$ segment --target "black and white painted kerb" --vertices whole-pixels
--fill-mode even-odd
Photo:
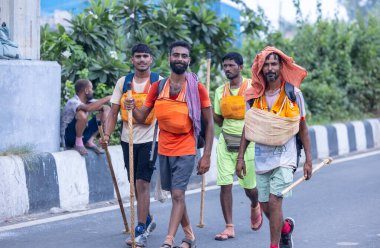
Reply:
[[[325,126],[313,126],[309,128],[312,148],[312,153],[313,159],[322,158],[330,156],[339,156],[354,152],[362,151],[368,149],[380,147],[380,119],[368,119],[370,120],[350,122],[343,124],[339,123]]]
[[[21,157],[14,156],[0,157],[0,223],[10,218],[30,213],[35,213],[48,211],[53,208],[60,208],[64,210],[69,210],[83,209],[88,204],[115,199],[115,194],[105,155],[100,155],[90,152],[89,156],[83,157],[73,150],[53,153],[42,153]],[[313,126],[309,128],[311,140],[313,159],[345,155],[354,152],[380,147],[380,119],[368,119],[368,120],[334,124],[322,126]],[[129,195],[129,185],[123,159],[121,146],[115,146],[109,148],[120,191],[122,197],[127,199]],[[212,154],[210,171],[206,175],[206,181],[208,185],[215,183],[217,174],[216,167],[215,147],[217,142],[215,140]],[[194,173],[190,181],[192,188],[200,186],[201,178]],[[153,188],[155,180],[153,180],[151,190]]]

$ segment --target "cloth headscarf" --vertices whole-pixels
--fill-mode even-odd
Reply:
[[[254,60],[252,67],[252,87],[246,90],[245,96],[245,101],[255,98],[261,97],[265,91],[265,82],[264,77],[262,72],[262,68],[264,64],[266,58],[269,54],[274,53],[278,54],[282,60],[282,67],[280,71],[280,75],[282,79],[298,88],[299,88],[303,80],[307,75],[307,71],[302,67],[294,63],[293,58],[286,55],[280,50],[274,47],[266,46],[261,52],[257,54]]]

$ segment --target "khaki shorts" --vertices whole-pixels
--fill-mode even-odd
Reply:
[[[223,136],[221,133],[217,146],[217,185],[221,186],[224,185],[230,185],[233,183],[236,170],[236,164],[237,160],[238,152],[228,152],[225,141]],[[238,179],[239,183],[242,188],[248,189],[252,189],[256,187],[256,179],[254,163],[254,157],[255,151],[253,142],[251,142],[247,148],[244,156],[246,165],[246,174],[244,179]]]
[[[293,180],[293,168],[279,167],[263,174],[256,174],[257,182],[257,186],[259,197],[259,202],[269,202],[269,194],[277,195],[286,188],[292,184]],[[284,197],[291,196],[291,191],[283,196]]]

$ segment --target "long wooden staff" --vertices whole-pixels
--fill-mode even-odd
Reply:
[[[281,197],[288,193],[289,192],[304,181],[305,181],[305,176],[304,176],[300,178],[288,187],[281,192],[278,196]],[[331,158],[327,158],[325,159],[313,169],[312,174],[313,175],[319,170],[323,167],[331,163],[333,159]]]
[[[135,192],[134,181],[134,170],[133,149],[133,115],[132,110],[128,110],[128,116],[129,138],[129,163],[130,185],[130,197],[131,219],[131,227],[132,225],[131,232],[132,248],[136,248],[135,239],[135,223],[134,216],[135,218],[134,203],[134,197]],[[128,84],[129,88],[127,89],[128,97],[132,98],[131,84]]]
[[[129,233],[129,228],[125,213],[122,200],[117,182],[113,168],[111,157],[108,149],[108,145],[105,146],[105,151],[107,160],[113,183],[116,193],[119,205],[123,220],[126,234],[127,233]],[[104,139],[104,134],[102,126],[100,121],[98,121],[98,131],[103,141]]]
[[[201,195],[200,216],[200,221],[197,227],[202,228],[205,226],[204,221],[204,205],[205,187],[205,174],[202,175]],[[206,83],[206,87],[208,94],[210,90],[210,83],[211,65],[211,53],[209,52],[207,52],[207,68]]]

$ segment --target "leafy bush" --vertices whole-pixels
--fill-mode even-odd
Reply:
[[[362,18],[358,18],[356,22],[348,23],[336,20],[329,21],[321,19],[316,23],[312,24],[300,21],[293,39],[287,39],[277,32],[271,33],[259,41],[247,38],[244,44],[243,52],[244,56],[249,62],[253,60],[257,52],[261,51],[266,45],[274,45],[295,59],[296,63],[306,68],[309,73],[301,86],[307,105],[308,119],[309,123],[328,123],[334,121],[344,121],[380,115],[380,103],[379,99],[380,87],[380,18],[370,15],[367,22]],[[250,73],[250,68],[246,68],[244,73]]]
[[[205,58],[207,52],[211,52],[213,56],[211,89],[215,89],[223,80],[220,69],[220,59],[231,47],[235,39],[234,29],[235,25],[229,17],[219,18],[210,7],[214,0],[166,0],[145,2],[137,0],[123,0],[117,1],[107,0],[101,1],[90,0],[90,6],[81,13],[73,15],[68,28],[58,25],[55,31],[46,26],[41,28],[41,58],[45,60],[56,60],[62,67],[62,89],[61,106],[74,94],[73,82],[81,78],[86,78],[91,80],[94,86],[94,97],[100,98],[110,94],[117,79],[131,71],[130,58],[130,51],[133,45],[139,42],[146,43],[152,48],[155,58],[152,68],[163,76],[168,76],[170,72],[167,59],[168,47],[171,42],[180,39],[188,41],[192,46],[192,54],[191,71],[200,72],[202,82],[205,82]],[[253,33],[257,30],[265,30],[265,23],[261,22],[257,15],[243,6],[247,15],[246,21],[248,24],[251,17],[253,25],[248,25],[246,29]],[[117,138],[113,135],[112,142],[118,142]],[[117,131],[120,132],[120,124]]]
[[[380,115],[380,18],[373,15],[348,23],[336,20],[323,20],[320,1],[317,1],[318,19],[313,25],[302,19],[299,0],[293,1],[297,9],[297,26],[293,39],[286,38],[279,31],[269,32],[269,23],[262,10],[252,11],[240,0],[232,0],[241,6],[242,19],[241,24],[244,40],[243,47],[239,49],[232,46],[235,39],[235,24],[229,17],[219,18],[210,7],[214,0],[166,0],[145,2],[137,0],[103,1],[90,0],[90,7],[80,14],[74,14],[69,28],[58,25],[56,30],[50,30],[46,25],[41,29],[41,57],[46,60],[56,60],[62,65],[62,102],[66,101],[73,91],[73,82],[80,78],[89,78],[94,84],[96,98],[111,93],[116,80],[133,69],[129,61],[131,47],[138,42],[146,43],[152,48],[155,58],[152,69],[164,76],[168,76],[170,72],[167,60],[168,47],[171,42],[178,39],[186,40],[192,44],[192,55],[191,70],[197,72],[202,82],[206,82],[206,52],[212,52],[212,61],[210,96],[213,100],[213,94],[217,86],[227,81],[221,69],[221,58],[227,52],[234,50],[242,53],[245,60],[244,76],[249,77],[251,73],[251,65],[255,55],[267,45],[274,45],[295,59],[298,64],[306,68],[310,72],[301,87],[305,96],[307,104],[308,120],[314,123],[321,123]]]

